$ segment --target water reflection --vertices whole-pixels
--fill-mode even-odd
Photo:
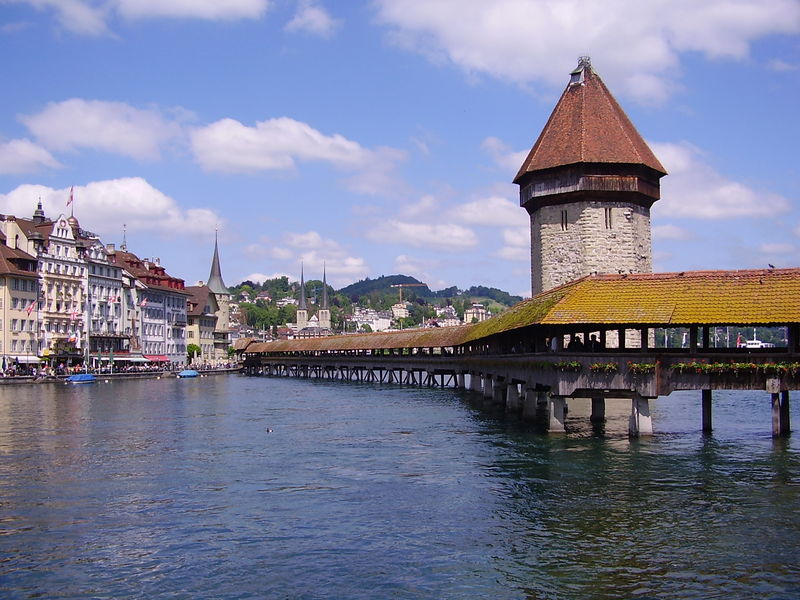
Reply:
[[[800,536],[798,441],[770,439],[768,413],[743,423],[740,415],[768,411],[761,395],[715,397],[715,432],[709,436],[699,432],[699,395],[678,394],[653,403],[655,436],[633,441],[626,436],[630,400],[609,401],[605,427],[599,432],[589,424],[590,402],[571,401],[566,435],[547,436],[450,391],[324,382],[219,377],[206,379],[117,382],[88,387],[36,386],[0,391],[0,493],[2,508],[0,596],[116,597],[468,598],[787,597],[798,593]]]

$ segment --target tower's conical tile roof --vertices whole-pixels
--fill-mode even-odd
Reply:
[[[218,249],[218,243],[215,236],[215,246],[211,269],[207,285],[212,292],[216,294],[228,294],[229,292],[222,279]]]
[[[611,163],[644,165],[662,174],[667,173],[598,75],[594,72],[588,59],[582,58],[576,70],[572,72],[570,81],[536,142],[523,163],[514,181],[519,184],[527,173],[579,163]]]

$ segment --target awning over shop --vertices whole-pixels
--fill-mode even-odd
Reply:
[[[163,355],[144,355],[144,358],[151,362],[169,362],[169,358],[167,356]]]
[[[118,355],[114,354],[114,362],[129,362],[142,363],[149,362],[148,358],[141,355],[130,355],[126,354],[122,355]]]
[[[6,361],[12,363],[16,361],[21,364],[37,364],[41,361],[37,356],[33,356],[29,355],[27,356],[24,355],[20,356],[9,356]]]

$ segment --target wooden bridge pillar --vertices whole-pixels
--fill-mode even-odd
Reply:
[[[493,384],[492,377],[487,374],[483,374],[483,389],[482,387],[483,394],[484,399],[493,399]]]
[[[601,423],[605,422],[605,396],[595,396],[591,398],[591,412],[590,421],[593,423]]]
[[[712,432],[712,389],[703,389],[701,393],[702,395],[702,432]]]
[[[565,433],[566,401],[565,397],[561,396],[550,395],[548,403],[548,431],[552,433]]]
[[[650,412],[649,399],[636,394],[632,400],[632,408],[629,423],[629,436],[636,437],[653,434],[652,419]]]
[[[788,435],[790,431],[789,398],[789,391],[783,391],[779,393],[772,393],[772,433],[773,437],[780,437]]]
[[[456,375],[456,385],[457,389],[461,390],[465,389],[465,374],[462,372],[458,372]]]
[[[482,392],[481,381],[481,376],[474,372],[470,372],[470,390],[474,392]]]
[[[503,378],[499,377],[492,377],[492,400],[495,405],[503,405],[505,408],[506,396],[506,385]]]
[[[535,421],[537,416],[537,403],[538,405],[537,391],[531,387],[526,387],[525,390],[524,397],[522,400],[522,417],[524,421],[529,422]]]
[[[519,388],[518,383],[507,383],[506,392],[506,411],[513,413],[518,413],[521,407]]]

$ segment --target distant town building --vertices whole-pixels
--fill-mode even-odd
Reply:
[[[491,317],[490,312],[485,308],[483,304],[477,303],[473,303],[471,307],[465,310],[464,315],[464,322],[465,324],[481,322]]]
[[[392,317],[395,319],[408,318],[409,316],[408,303],[403,302],[392,305],[391,309],[392,313]]]

